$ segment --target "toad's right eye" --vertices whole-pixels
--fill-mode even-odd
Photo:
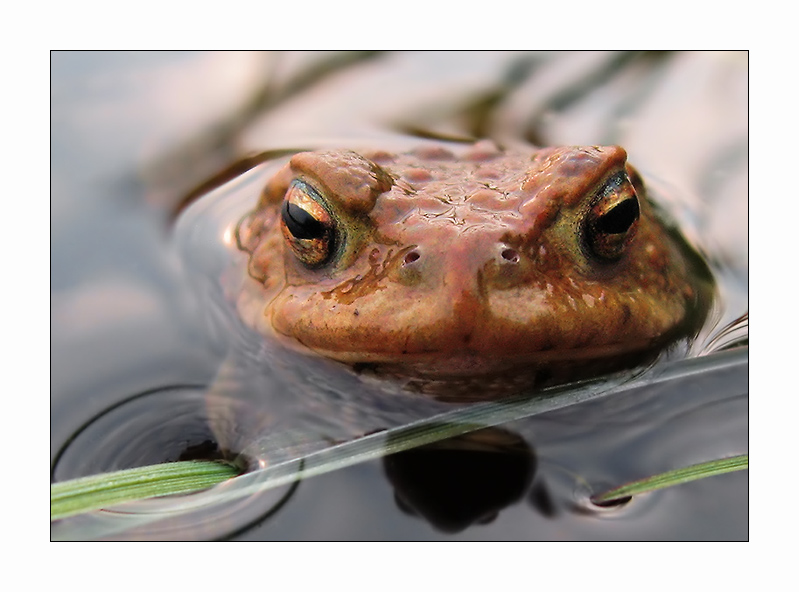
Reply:
[[[286,193],[281,209],[281,227],[285,240],[301,263],[310,268],[320,267],[329,261],[336,248],[336,221],[327,209],[317,191],[303,181],[294,180]]]

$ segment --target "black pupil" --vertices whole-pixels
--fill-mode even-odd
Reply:
[[[597,220],[596,228],[599,232],[607,234],[618,234],[626,232],[638,218],[639,214],[639,205],[637,199],[631,198],[623,201],[614,207],[608,212]]]
[[[319,221],[302,208],[294,204],[284,201],[281,212],[284,223],[293,236],[298,239],[318,239],[324,237],[326,230],[325,226]]]

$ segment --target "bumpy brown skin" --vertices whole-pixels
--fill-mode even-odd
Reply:
[[[618,147],[563,147],[504,153],[488,142],[479,142],[458,155],[443,148],[423,148],[410,153],[332,151],[299,153],[268,183],[256,208],[239,226],[239,246],[250,254],[249,274],[259,282],[242,300],[241,310],[265,333],[281,335],[327,357],[360,367],[366,366],[401,375],[439,379],[508,374],[518,369],[591,366],[594,361],[621,359],[662,346],[664,342],[690,332],[706,311],[708,286],[700,283],[685,245],[671,236],[656,218],[635,172],[626,163],[626,152]],[[323,198],[336,224],[336,254],[323,266],[309,269],[287,245],[281,227],[280,205],[293,179],[307,181]],[[618,260],[610,261],[595,257],[585,245],[585,220],[610,176],[626,171],[638,196],[640,215],[635,232]]]

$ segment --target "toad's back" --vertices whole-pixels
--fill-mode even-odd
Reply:
[[[709,288],[694,253],[656,218],[637,173],[627,164],[625,151],[617,147],[565,147],[516,152],[502,151],[483,141],[458,154],[431,146],[408,153],[334,151],[298,153],[267,185],[257,206],[239,225],[239,244],[250,255],[249,274],[259,283],[243,297],[240,309],[257,327],[340,362],[434,380],[513,373],[517,368],[527,374],[562,366],[571,370],[631,358],[695,331],[707,308]]]

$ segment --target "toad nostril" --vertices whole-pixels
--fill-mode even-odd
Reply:
[[[405,256],[403,260],[404,265],[410,264],[416,261],[420,258],[420,254],[416,251],[409,251]]]
[[[514,263],[518,263],[520,259],[519,253],[515,249],[505,248],[501,253],[502,258],[507,261]]]

